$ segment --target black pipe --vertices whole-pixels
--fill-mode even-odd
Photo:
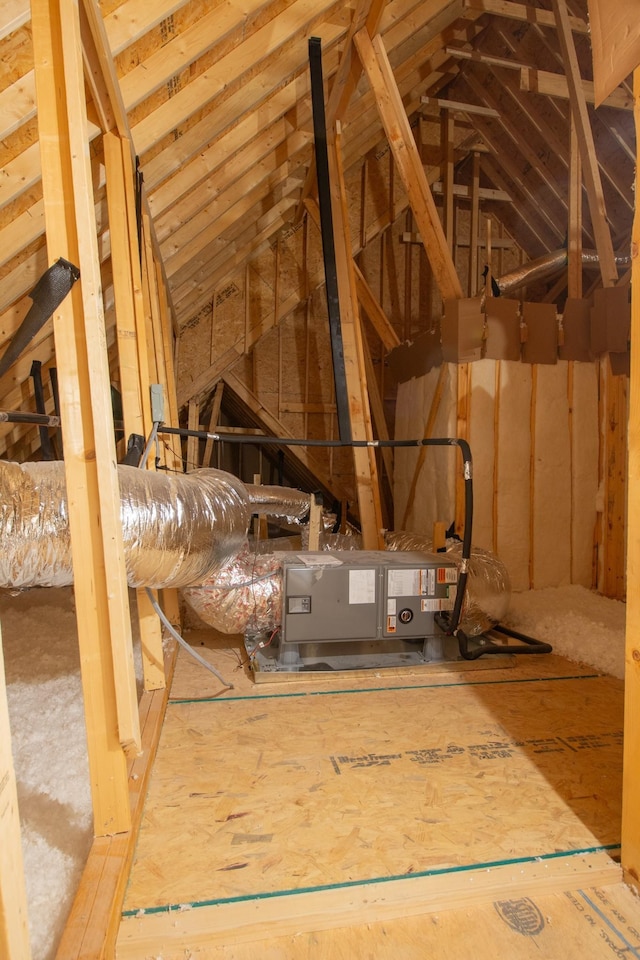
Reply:
[[[351,438],[351,429],[342,336],[331,200],[322,66],[321,41],[319,37],[311,37],[308,43],[316,170],[325,278],[325,286],[329,321],[339,435],[344,442]]]
[[[58,417],[60,417],[59,389],[57,371],[57,367],[51,367],[49,371],[54,404],[54,414]],[[57,459],[63,459],[63,452],[62,433],[60,428],[57,429],[55,439],[55,450]]]
[[[60,426],[60,418],[56,416],[51,416],[44,414],[16,411],[0,411],[0,422],[21,423],[25,423],[55,427]]]
[[[42,275],[29,295],[32,305],[14,335],[0,361],[0,377],[5,374],[63,301],[80,276],[79,268],[65,259],[61,257]]]
[[[41,369],[42,363],[38,360],[34,360],[31,367],[30,374],[33,381],[34,393],[37,414],[46,414],[46,407],[45,403]],[[54,460],[54,455],[50,438],[47,426],[40,425],[39,429],[41,448],[44,459],[49,460]]]
[[[459,650],[462,657],[467,660],[473,660],[488,654],[500,655],[515,654],[544,654],[552,652],[552,646],[546,642],[535,639],[529,636],[499,625],[496,625],[478,644],[477,649],[469,650],[469,639],[462,630],[458,630],[456,634],[459,644]],[[506,644],[497,644],[492,641],[489,634],[493,631],[521,640],[521,644],[514,645]]]

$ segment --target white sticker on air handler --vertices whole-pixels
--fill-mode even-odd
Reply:
[[[387,598],[387,614],[390,616],[395,616],[397,612],[397,603],[395,598]]]
[[[401,569],[392,569],[388,570],[388,583],[387,592],[389,596],[397,597],[406,596],[418,596],[424,590],[421,590],[422,573],[425,572],[418,569],[411,569],[403,568]]]
[[[376,571],[373,569],[369,570],[355,569],[349,570],[349,604],[370,604],[375,603],[376,598],[375,589],[375,579]]]
[[[441,600],[437,598],[433,599],[421,599],[421,612],[439,612],[441,609]]]

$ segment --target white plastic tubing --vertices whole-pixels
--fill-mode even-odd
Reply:
[[[204,469],[185,475],[158,473],[119,464],[118,473],[121,497],[121,516],[128,585],[134,587],[167,588],[199,583],[213,575],[235,557],[245,544],[252,508],[250,496],[245,486],[234,476],[214,469]],[[35,586],[67,586],[73,581],[64,463],[57,461],[31,462],[22,464],[0,461],[0,586],[19,589]]]

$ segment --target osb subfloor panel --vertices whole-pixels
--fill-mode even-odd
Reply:
[[[611,960],[612,956],[630,960],[640,957],[640,900],[622,883],[604,887],[590,887],[548,896],[512,897],[507,893],[504,898],[470,909],[441,911],[424,916],[274,937],[258,942],[237,942],[231,935],[223,945],[207,944],[185,949],[162,945],[162,960],[264,960],[422,960],[496,960]]]
[[[552,657],[527,657],[493,670],[434,671],[289,681],[281,684],[255,685],[241,666],[241,654],[210,637],[199,647],[235,685],[222,696],[220,684],[180,659],[152,777],[119,936],[118,957],[170,956],[169,951],[213,949],[212,945],[434,911],[569,890],[613,883],[620,873],[611,859],[620,837],[622,684]],[[301,939],[300,954],[285,953],[291,946],[273,941],[273,956],[304,955],[310,937]],[[580,911],[567,896],[549,900],[579,917]],[[435,936],[446,919],[420,921]],[[334,956],[330,933],[326,934],[327,956]],[[483,908],[492,922],[496,909]],[[325,950],[321,936],[315,957]]]

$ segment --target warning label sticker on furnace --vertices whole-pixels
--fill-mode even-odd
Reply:
[[[394,616],[387,616],[387,633],[395,633],[397,628],[396,617]]]
[[[387,614],[390,616],[395,616],[397,612],[397,604],[395,598],[387,598]]]
[[[458,568],[453,566],[451,567],[438,568],[437,575],[438,583],[457,583],[458,577]]]

